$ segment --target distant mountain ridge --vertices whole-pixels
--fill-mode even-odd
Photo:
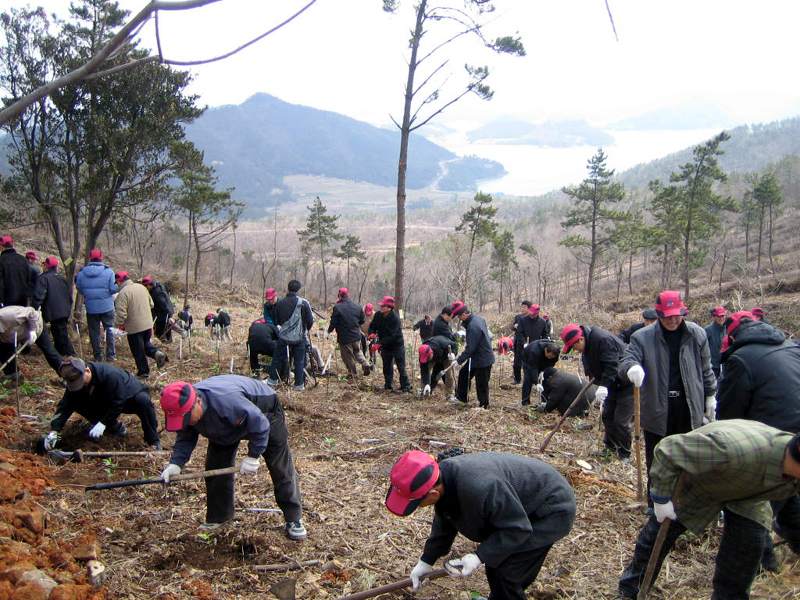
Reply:
[[[575,120],[556,122],[549,121],[539,124],[517,119],[500,118],[468,132],[467,137],[471,143],[490,140],[499,144],[540,146],[556,148],[561,148],[584,145],[597,146],[604,146],[613,144],[614,139],[611,135],[602,130],[592,126],[585,120]]]
[[[291,194],[282,179],[288,175],[313,175],[386,186],[396,185],[399,136],[397,131],[382,129],[340,114],[287,103],[268,94],[258,93],[240,105],[230,105],[210,109],[194,123],[186,128],[187,135],[205,154],[206,162],[215,166],[221,187],[236,187],[235,198],[248,204],[248,216],[262,216],[267,208],[291,199]],[[474,189],[478,180],[501,177],[505,172],[501,163],[475,157],[460,157],[424,138],[411,135],[407,184],[410,189],[424,188],[435,182],[439,190],[458,191]],[[440,168],[446,161],[447,169]]]

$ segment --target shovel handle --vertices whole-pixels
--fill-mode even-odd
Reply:
[[[165,483],[162,477],[150,478],[107,483],[103,483],[85,487],[84,491],[92,491],[117,488],[160,483]],[[170,478],[170,482],[223,475],[239,473],[240,466],[236,465],[231,467],[183,474],[175,475]]]
[[[364,600],[401,589],[412,586],[411,578],[407,578],[387,585],[342,597],[336,600]],[[449,574],[446,569],[438,569],[427,574],[423,578],[429,580],[433,580]]]
[[[544,452],[547,446],[554,435],[559,429],[564,422],[570,415],[573,409],[578,403],[590,386],[595,382],[595,378],[590,378],[581,389],[576,397],[564,413],[553,429],[551,430],[542,443],[539,449],[540,454]]]

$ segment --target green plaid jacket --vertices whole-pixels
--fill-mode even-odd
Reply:
[[[791,497],[800,491],[800,480],[784,477],[782,470],[785,447],[793,435],[752,420],[732,419],[712,423],[688,433],[665,437],[656,447],[651,472],[651,496],[655,502],[663,503],[669,501],[679,473],[686,472],[683,490],[675,502],[678,520],[691,531],[700,532],[725,508],[770,529],[772,512],[768,501]]]

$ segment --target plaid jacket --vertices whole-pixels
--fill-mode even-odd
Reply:
[[[666,437],[656,446],[653,466],[650,471],[651,483],[651,496],[656,503],[668,502],[680,471],[687,473],[683,490],[675,501],[679,521],[690,530],[700,532],[725,508],[739,515],[752,520],[769,530],[773,514],[768,501],[782,499],[797,495],[800,490],[800,480],[785,477],[781,471],[786,445],[793,435],[751,420],[733,419],[714,422],[691,432]]]

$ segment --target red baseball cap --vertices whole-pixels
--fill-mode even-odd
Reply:
[[[90,260],[90,261],[95,260],[101,261],[103,257],[101,251],[98,249],[92,249],[89,256]]]
[[[384,296],[381,302],[379,302],[379,306],[385,306],[392,307],[392,308],[396,306],[396,303],[394,297],[388,296]]]
[[[367,315],[371,315],[374,309],[374,308],[373,304],[369,303],[367,303],[364,308],[366,316]]]
[[[124,280],[129,278],[129,274],[125,271],[120,271],[115,274],[115,281],[119,283],[120,282]]]
[[[564,352],[565,354],[569,353],[573,345],[583,337],[583,332],[578,324],[568,324],[561,330],[561,338],[564,343]]]
[[[659,318],[667,318],[675,316],[685,316],[688,312],[682,300],[679,292],[675,291],[662,291],[657,298],[655,308],[657,314]]]
[[[451,312],[453,317],[457,317],[465,311],[467,310],[467,306],[462,301],[457,301],[452,304],[451,308]]]
[[[143,285],[148,285],[152,284],[153,281],[151,277],[150,276],[146,276],[142,278],[141,283]]]
[[[727,315],[727,311],[724,307],[720,306],[719,306],[712,309],[711,314],[713,316],[725,316]]]
[[[265,295],[265,300],[270,300],[278,296],[274,288],[271,288],[266,290]]]
[[[348,288],[343,287],[338,290],[338,297],[341,298],[346,297],[350,294]]]
[[[38,260],[38,257],[35,251],[27,251],[25,256],[27,257],[25,258],[31,259]]]
[[[427,363],[433,357],[434,351],[430,346],[426,344],[422,344],[418,349],[419,357],[419,363]]]
[[[531,315],[537,315],[539,314],[541,309],[540,305],[534,304],[529,307],[529,309],[528,313]]]
[[[730,335],[739,327],[747,323],[756,321],[756,320],[752,312],[746,311],[739,311],[727,317],[724,323],[728,335]]]
[[[192,409],[196,401],[196,392],[193,386],[186,382],[175,382],[168,385],[163,389],[160,402],[166,416],[166,427],[167,431],[180,431],[188,422],[188,416]]]
[[[763,308],[759,307],[754,307],[750,312],[755,316],[762,317],[764,316],[764,312]]]
[[[434,486],[438,480],[439,474],[439,465],[431,455],[421,451],[416,450],[407,452],[399,459],[392,469],[390,476],[390,483],[385,502],[388,509],[395,514],[401,516],[408,516],[417,508],[423,498]]]
[[[44,260],[44,265],[49,268],[57,267],[59,263],[59,261],[54,257],[49,257]]]
[[[11,237],[9,236],[3,236],[1,237],[0,238],[0,246],[5,247],[12,247],[13,245],[13,241]]]

